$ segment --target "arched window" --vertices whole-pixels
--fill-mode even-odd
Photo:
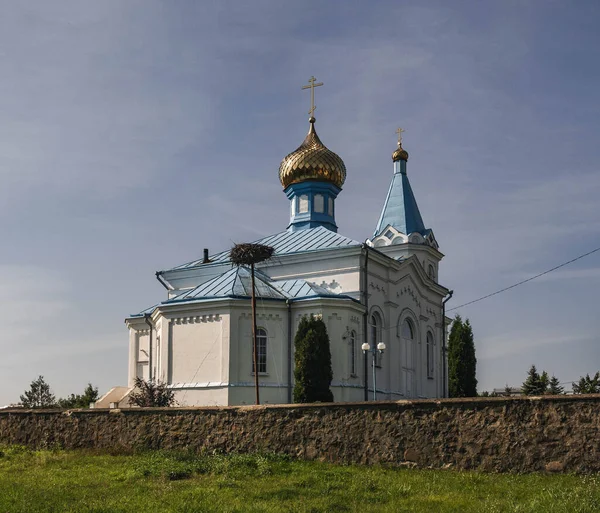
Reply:
[[[349,343],[350,345],[350,375],[355,377],[356,373],[356,332],[351,330]]]
[[[416,387],[416,372],[414,359],[415,357],[415,331],[413,323],[409,319],[405,319],[401,328],[401,342],[402,347],[401,351],[402,357],[402,380],[406,397],[413,397]]]
[[[317,193],[314,197],[313,208],[315,212],[320,213],[324,213],[324,199],[323,195]]]
[[[435,281],[435,270],[433,265],[431,264],[429,264],[428,269],[428,274],[429,278]]]
[[[415,333],[414,328],[412,323],[409,319],[405,319],[402,328],[402,337],[404,345],[404,364],[407,369],[414,369],[414,343]]]
[[[427,378],[434,378],[434,339],[432,333],[428,331],[426,339],[427,359]]]
[[[262,328],[258,328],[256,332],[257,354],[257,362],[258,370],[259,374],[267,372],[267,334],[266,330]],[[252,372],[254,372],[254,360],[253,355],[251,355],[252,365]]]
[[[373,312],[371,319],[371,337],[370,344],[375,347],[376,347],[378,343],[382,342],[382,320],[380,314],[377,312]],[[380,366],[380,361],[377,350],[374,354],[375,362],[376,366]]]
[[[409,340],[413,340],[414,338],[414,332],[411,321],[408,319],[406,319],[403,324],[402,327],[402,337]]]
[[[299,196],[298,208],[298,212],[301,213],[307,213],[308,211],[308,195],[303,195]]]

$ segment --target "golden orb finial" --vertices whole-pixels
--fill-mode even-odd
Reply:
[[[329,182],[341,189],[346,177],[346,170],[344,162],[338,155],[326,148],[317,135],[315,128],[315,119],[311,114],[309,132],[301,145],[293,152],[289,154],[282,160],[279,170],[280,181],[284,189],[292,184],[312,180]]]
[[[398,135],[398,147],[391,156],[394,162],[401,160],[408,161],[408,152],[402,148],[402,133],[406,131],[405,129],[399,128],[395,131]]]
[[[287,155],[280,164],[279,173],[280,181],[285,190],[291,184],[312,180],[329,182],[341,189],[346,177],[346,171],[345,164],[339,156],[325,147],[319,138],[314,127],[315,121],[314,112],[316,108],[314,101],[314,88],[324,85],[321,83],[316,83],[316,79],[313,75],[309,80],[309,84],[302,87],[303,90],[310,89],[311,93],[311,107],[309,111],[309,120],[310,126],[308,134],[302,144],[293,152]]]

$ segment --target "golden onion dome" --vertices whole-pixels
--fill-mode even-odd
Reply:
[[[392,156],[393,162],[398,162],[396,161],[402,160],[407,161],[409,156],[407,151],[406,150],[402,148],[402,145],[400,141],[398,144],[398,148],[393,152]]]
[[[292,184],[312,180],[329,182],[341,188],[345,181],[346,175],[346,170],[344,162],[338,155],[326,148],[319,138],[314,127],[315,117],[309,119],[310,129],[303,143],[293,152],[289,154],[282,160],[279,170],[279,178],[284,189]]]

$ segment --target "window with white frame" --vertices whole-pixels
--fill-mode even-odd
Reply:
[[[314,207],[313,207],[315,212],[320,213],[324,213],[324,199],[323,195],[317,193],[314,197],[313,203]]]
[[[267,334],[266,330],[262,328],[258,328],[256,332],[257,356],[257,362],[258,370],[259,374],[267,372]],[[254,355],[252,355],[252,371],[254,374]]]
[[[350,345],[350,375],[355,377],[356,373],[356,332],[351,330],[349,343]]]
[[[426,338],[427,360],[427,378],[434,378],[434,340],[432,332],[428,332]]]
[[[370,342],[373,347],[377,347],[378,343],[382,342],[382,320],[380,314],[377,312],[373,312],[371,319],[371,338]],[[375,362],[375,366],[381,366],[380,360],[377,350],[374,354]]]
[[[298,213],[307,213],[308,211],[308,195],[302,195],[299,197],[298,208]]]

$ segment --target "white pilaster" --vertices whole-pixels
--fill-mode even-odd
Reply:
[[[133,388],[137,370],[137,358],[139,350],[138,338],[138,334],[136,329],[129,327],[129,354],[128,377],[128,386]]]

